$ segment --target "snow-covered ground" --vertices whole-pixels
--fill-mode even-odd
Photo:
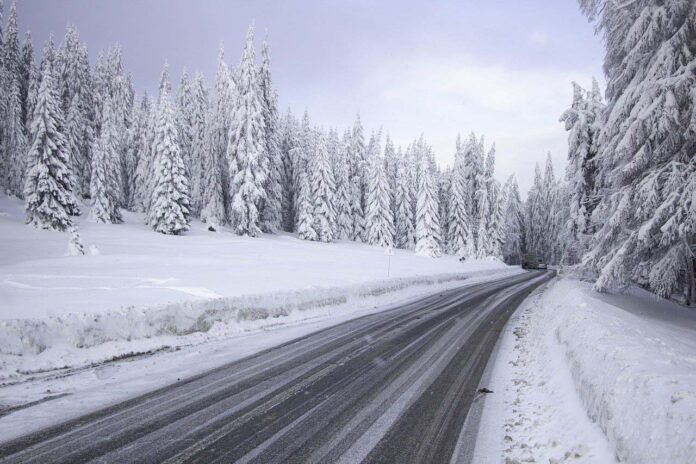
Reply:
[[[301,241],[289,234],[251,238],[238,237],[227,230],[209,233],[203,224],[194,221],[191,232],[180,237],[157,234],[143,226],[140,214],[125,213],[125,224],[113,225],[91,224],[80,217],[80,231],[86,248],[93,245],[99,252],[84,256],[67,256],[68,234],[37,230],[23,224],[22,202],[0,195],[0,436],[1,440],[135,395],[339,322],[385,308],[395,302],[427,293],[522,272],[493,260],[473,261],[462,264],[455,257],[425,258],[398,249],[390,258],[380,248],[348,242],[328,244]],[[25,408],[30,403],[56,397],[60,398]]]
[[[592,292],[588,284],[564,277],[536,292],[513,316],[500,343],[489,386],[495,392],[485,397],[475,463],[562,462],[610,463],[617,461],[635,463],[692,463],[696,454],[696,313],[637,289],[628,295],[600,295]]]

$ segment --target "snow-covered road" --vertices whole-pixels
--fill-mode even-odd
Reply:
[[[10,462],[78,462],[99,458],[100,462],[130,462],[135,456],[139,462],[313,462],[323,460],[346,462],[448,462],[456,447],[464,421],[490,353],[507,319],[530,292],[550,276],[529,273],[495,281],[453,289],[319,331],[198,376],[33,435],[0,445],[0,457]]]

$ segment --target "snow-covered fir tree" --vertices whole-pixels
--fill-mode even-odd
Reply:
[[[65,231],[73,224],[71,215],[79,214],[79,208],[73,193],[75,181],[71,171],[68,149],[58,90],[54,81],[52,61],[45,60],[35,108],[31,132],[34,137],[28,156],[29,169],[26,178],[24,193],[26,200],[26,222],[38,228]],[[45,49],[50,50],[50,42]]]
[[[229,164],[227,158],[227,147],[234,90],[229,70],[224,60],[224,49],[222,44],[219,49],[218,60],[215,83],[215,92],[206,124],[207,130],[204,154],[202,179],[200,187],[202,200],[200,218],[214,229],[226,222],[229,182]]]
[[[193,121],[194,100],[192,83],[185,68],[184,69],[177,90],[175,112],[177,133],[179,137],[179,144],[181,156],[184,163],[187,178],[191,186],[193,155],[194,146]]]
[[[693,219],[696,169],[695,153],[696,75],[693,71],[696,59],[696,2],[679,0],[619,2],[600,0],[580,0],[581,7],[590,19],[596,21],[598,29],[604,36],[607,49],[604,64],[607,81],[607,108],[599,144],[599,187],[602,200],[594,213],[600,228],[595,236],[592,248],[585,261],[600,274],[594,288],[603,290],[633,282],[647,287],[664,297],[681,290],[687,300],[696,301],[696,260],[693,255],[696,244],[696,223]]]
[[[280,127],[280,149],[282,164],[281,189],[282,197],[281,201],[282,209],[282,222],[283,230],[290,232],[295,231],[295,219],[296,207],[295,202],[297,195],[295,188],[294,157],[294,153],[299,143],[298,137],[297,122],[289,109],[282,120]]]
[[[92,149],[94,139],[92,106],[93,108],[92,82],[86,46],[80,40],[77,30],[72,26],[68,26],[63,43],[57,55],[57,71],[63,111],[66,116],[66,127],[71,150],[71,163],[76,180],[76,193],[81,196],[88,197],[89,193]]]
[[[135,211],[146,212],[149,204],[150,196],[148,186],[150,171],[152,164],[150,158],[151,153],[148,146],[149,136],[149,132],[153,115],[152,103],[148,94],[144,93],[138,106],[132,130],[130,152],[135,161],[136,166],[132,179],[129,179],[132,196],[128,200],[129,207]]]
[[[21,63],[17,24],[16,1],[13,1],[11,8],[3,46],[3,64],[0,71],[3,75],[2,82],[2,107],[1,136],[2,161],[5,174],[3,181],[4,185],[11,194],[21,197],[23,192],[26,164],[26,155],[28,148],[28,143],[25,125],[22,120],[22,100],[20,75]]]
[[[591,92],[587,92],[574,82],[573,87],[573,101],[571,107],[561,115],[560,121],[565,123],[565,127],[568,132],[568,163],[566,169],[566,178],[570,200],[570,219],[565,226],[565,238],[570,241],[567,245],[571,262],[577,262],[586,250],[590,236],[595,232],[590,219],[599,199],[596,190],[597,162],[596,158],[599,147],[599,136],[601,128],[601,120],[604,107],[597,82],[593,79],[593,87]]]
[[[178,144],[179,138],[176,129],[175,115],[169,95],[167,86],[164,86],[160,95],[157,111],[157,120],[155,128],[154,144],[153,189],[147,221],[149,226],[157,232],[175,235],[185,232],[189,227],[190,203],[189,189],[184,165]]]
[[[227,154],[230,167],[230,193],[231,203],[230,208],[232,224],[237,235],[257,236],[261,233],[260,224],[260,210],[266,198],[265,186],[268,178],[268,157],[266,151],[266,139],[263,112],[263,102],[255,62],[255,54],[253,41],[254,29],[252,25],[247,33],[245,46],[237,74],[237,97],[233,106],[232,118],[229,135]]]
[[[491,215],[488,189],[485,183],[482,179],[479,183],[479,189],[476,193],[476,200],[478,216],[476,240],[476,256],[480,259],[490,256],[493,248],[492,239],[489,221]]]
[[[314,153],[311,160],[310,167],[310,199],[313,204],[313,225],[316,235],[316,240],[324,242],[330,242],[334,240],[334,233],[336,218],[334,203],[335,184],[325,138],[324,134],[316,130]]]
[[[119,168],[116,162],[118,158],[115,154],[117,147],[115,133],[115,123],[111,107],[110,98],[107,98],[103,105],[101,127],[100,134],[92,151],[92,169],[90,189],[92,206],[89,217],[91,221],[102,223],[122,223],[122,217],[119,209],[118,198],[119,191],[115,191],[115,184],[111,178]]]
[[[414,215],[412,206],[414,197],[416,196],[414,187],[410,180],[412,169],[411,165],[412,161],[411,157],[405,156],[399,156],[397,167],[396,180],[396,190],[395,197],[396,205],[395,228],[395,243],[396,247],[404,249],[413,249],[415,242]]]
[[[416,215],[416,236],[415,253],[421,256],[437,257],[441,255],[440,242],[440,226],[438,214],[437,191],[434,181],[430,161],[427,157],[423,157],[421,164]]]
[[[300,239],[314,241],[318,240],[318,236],[315,229],[315,222],[313,214],[314,210],[314,206],[311,200],[310,195],[311,187],[306,172],[300,173],[299,190],[297,200],[298,207],[297,220],[297,232]]]
[[[29,104],[30,98],[30,89],[32,86],[32,81],[37,78],[37,72],[34,60],[34,48],[30,31],[26,31],[22,46],[20,68],[20,81],[22,105],[22,120],[27,132],[31,122],[32,109]]]
[[[358,115],[354,124],[348,158],[350,162],[350,177],[351,187],[350,191],[351,213],[353,224],[351,238],[356,241],[364,241],[365,237],[364,194],[365,186],[365,146],[363,130],[359,115]]]
[[[444,254],[448,251],[447,244],[447,239],[449,232],[449,215],[451,191],[451,179],[452,175],[451,168],[447,167],[444,169],[438,169],[436,172],[436,176],[438,188],[438,203],[440,223],[440,228],[442,240],[441,245],[441,249]]]
[[[192,201],[192,214],[199,217],[203,202],[203,174],[205,165],[204,161],[207,155],[205,152],[206,148],[206,120],[209,110],[208,92],[205,86],[202,74],[196,73],[192,86],[193,99],[192,106],[192,154],[190,180],[190,186]]]
[[[343,140],[339,140],[336,130],[331,130],[329,134],[328,145],[329,150],[332,160],[332,167],[335,185],[334,203],[336,214],[335,239],[349,240],[352,229],[352,224],[350,202],[350,182],[348,160],[347,161],[348,146],[350,142],[350,136],[347,130],[343,137]]]
[[[272,83],[270,64],[270,57],[268,37],[266,37],[263,43],[261,65],[259,71],[259,84],[263,106],[263,116],[265,131],[265,151],[267,159],[267,178],[264,187],[266,194],[261,210],[261,229],[266,232],[276,232],[281,228],[282,212],[282,193],[281,188],[283,165],[280,148],[279,120],[277,106],[277,93]]]
[[[456,146],[455,160],[451,176],[451,193],[449,213],[449,227],[447,239],[447,245],[450,253],[455,254],[460,257],[469,258],[473,257],[475,253],[475,246],[467,202],[469,199],[467,193],[468,184],[467,183],[466,161],[464,157],[464,148],[458,135]]]
[[[522,254],[524,247],[524,215],[522,202],[517,181],[514,175],[511,175],[506,182],[504,189],[504,195],[505,201],[503,210],[504,210],[503,244],[502,253],[504,261],[509,264],[520,264],[522,259]]]
[[[379,142],[374,144],[374,153],[369,154],[368,177],[367,208],[366,215],[367,241],[369,244],[383,247],[392,247],[394,242],[394,221],[391,208],[391,199],[392,197],[389,184],[385,170],[385,162],[379,152]]]
[[[392,217],[396,218],[397,204],[395,195],[397,189],[396,182],[399,159],[400,155],[397,151],[388,133],[385,141],[384,156],[385,172],[390,193],[390,209],[392,213]]]

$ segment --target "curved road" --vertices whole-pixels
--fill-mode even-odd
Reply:
[[[463,287],[422,298],[394,308],[337,325],[120,404],[13,441],[0,445],[0,462],[43,463],[105,462],[172,463],[307,463],[311,462],[372,463],[450,463],[482,374],[499,335],[508,318],[531,291],[552,277],[552,273],[531,272],[495,281]]]

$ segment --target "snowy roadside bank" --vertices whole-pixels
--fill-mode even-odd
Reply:
[[[0,387],[0,394],[5,412],[13,411],[5,416],[0,409],[0,441],[4,441],[118,402],[175,382],[182,378],[195,375],[224,364],[336,324],[386,309],[427,294],[505,277],[521,272],[518,268],[508,268],[503,270],[471,273],[454,278],[434,277],[431,282],[399,288],[389,292],[380,291],[384,286],[375,283],[362,288],[362,296],[347,298],[345,303],[295,311],[284,317],[265,319],[247,320],[237,325],[238,331],[225,334],[197,334],[162,337],[142,343],[164,343],[169,347],[151,355],[130,357],[79,369],[66,369],[23,376]],[[98,353],[112,354],[114,349],[121,345],[115,343],[100,345]],[[66,350],[66,355],[72,356],[89,350]]]
[[[366,304],[385,304],[378,298],[383,295],[393,296],[416,295],[465,283],[520,273],[520,268],[500,268],[468,272],[390,279],[343,287],[320,288],[194,301],[186,301],[150,307],[113,310],[98,314],[76,313],[42,319],[12,319],[0,321],[0,381],[7,383],[25,376],[56,369],[81,367],[96,364],[116,358],[152,351],[175,345],[196,343],[310,318],[329,312],[345,312],[362,308]]]
[[[637,316],[606,302],[612,298],[591,293],[589,285],[567,278],[557,280],[529,298],[511,319],[505,330],[492,372],[490,389],[496,392],[486,396],[474,461],[483,463],[562,462],[610,463],[618,461],[634,463],[689,463],[696,454],[696,331],[669,323]],[[642,297],[633,299],[633,306],[672,304]]]

